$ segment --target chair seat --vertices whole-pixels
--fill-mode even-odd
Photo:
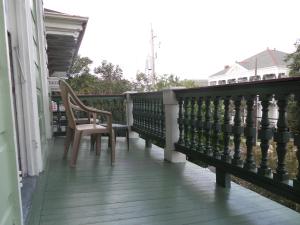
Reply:
[[[93,123],[93,118],[90,118],[90,120],[87,118],[77,118],[76,120],[76,124],[84,124]],[[96,119],[96,123],[98,124],[99,123],[99,119]]]
[[[76,129],[80,131],[91,130],[100,130],[107,131],[107,127],[106,127],[99,125],[95,124],[97,125],[91,124],[79,124],[81,125],[76,125]]]

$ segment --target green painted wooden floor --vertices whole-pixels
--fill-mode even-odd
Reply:
[[[131,139],[130,152],[127,152],[124,138],[117,138],[117,146],[116,163],[112,168],[110,165],[108,152],[105,141],[102,141],[102,152],[101,157],[96,157],[94,153],[89,151],[89,139],[82,140],[79,158],[76,169],[70,169],[66,161],[62,160],[63,138],[56,138],[50,155],[47,171],[41,176],[38,189],[34,197],[34,203],[29,225],[69,225],[90,224],[117,225],[182,224],[203,224],[208,225],[221,224],[257,224],[261,225],[272,224],[300,224],[300,214],[235,184],[228,190],[215,186],[215,175],[209,171],[190,163],[171,164],[163,161],[163,149],[153,146],[151,150],[145,148],[143,139]]]

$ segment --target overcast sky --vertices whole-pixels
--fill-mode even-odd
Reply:
[[[105,59],[115,64],[119,64],[123,70],[126,78],[133,78],[138,70],[144,72],[147,55],[150,54],[150,24],[152,23],[157,42],[157,74],[172,73],[183,79],[204,79],[236,61],[240,61],[264,50],[268,47],[271,49],[275,48],[288,53],[294,51],[294,43],[300,37],[299,18],[300,0],[294,0],[180,0],[67,0],[44,0],[44,7],[71,14],[90,17],[87,28],[79,53],[92,59],[96,65]]]

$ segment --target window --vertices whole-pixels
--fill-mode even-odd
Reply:
[[[218,83],[218,85],[222,85],[226,84],[226,80],[219,80]]]
[[[240,77],[242,78],[238,78],[238,83],[241,83],[249,81],[248,80],[248,78],[246,77]]]
[[[257,81],[261,80],[261,76],[257,75],[255,76],[251,76],[249,79],[249,81]]]
[[[288,76],[284,73],[279,73],[278,78],[286,78]]]
[[[266,74],[264,75],[263,76],[263,80],[265,80],[276,79],[276,75],[274,74]]]
[[[236,83],[236,79],[230,79],[226,82],[229,84],[231,84]]]

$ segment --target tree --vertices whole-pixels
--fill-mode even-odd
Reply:
[[[300,39],[294,44],[297,50],[293,53],[289,54],[288,55],[285,60],[285,61],[289,63],[288,68],[290,68],[290,72],[289,75],[292,76],[300,76]]]
[[[73,89],[77,94],[94,94],[99,93],[99,79],[95,76],[91,74],[87,73],[82,73],[84,74],[78,74],[71,77],[67,80],[67,81]]]
[[[136,80],[132,82],[132,86],[135,91],[143,92],[150,91],[151,91],[153,87],[151,86],[151,82],[149,78],[145,73],[139,72],[136,75]]]
[[[123,78],[123,72],[121,68],[117,64],[116,66],[109,62],[109,63],[105,60],[103,60],[100,66],[99,66],[94,69],[95,74],[99,74],[101,78],[102,79],[108,81],[113,81],[122,80]]]
[[[178,85],[186,88],[190,88],[199,87],[199,83],[198,85],[196,82],[197,81],[186,79],[182,80],[178,83],[181,85]]]
[[[164,89],[164,88],[180,86],[179,77],[172,74],[165,74],[158,77],[157,82],[155,86],[155,89],[159,91],[160,90]]]
[[[123,78],[123,72],[119,65],[113,65],[112,63],[108,62],[105,60],[103,60],[100,66],[96,67],[94,70],[95,74],[99,74],[100,78],[106,89],[106,94],[119,94],[129,90],[131,90],[131,85],[129,81]]]
[[[77,56],[76,56],[73,62],[69,71],[69,76],[75,75],[76,74],[89,73],[90,69],[89,67],[93,62],[90,58],[86,57],[82,57],[79,55]]]

